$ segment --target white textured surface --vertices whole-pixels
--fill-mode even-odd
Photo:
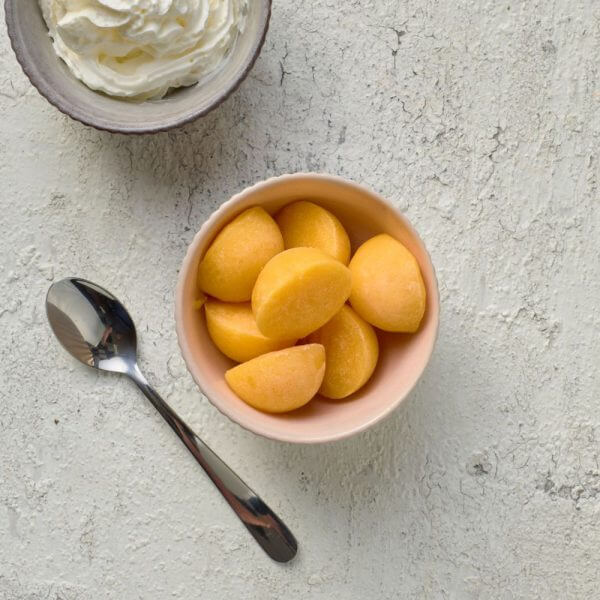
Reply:
[[[66,119],[37,95],[17,66],[3,31],[0,37],[0,594],[2,600],[293,598],[572,599],[597,597],[600,544],[599,390],[600,336],[600,4],[595,0],[545,0],[276,2],[267,46],[248,80],[226,104],[198,124],[158,137],[128,138],[100,133]],[[173,324],[173,287],[187,243],[206,216],[235,191],[266,176],[299,170],[328,171],[367,183],[404,209],[428,243],[440,277],[443,311],[439,343],[428,372],[410,399],[387,421],[361,436],[329,446],[295,447],[260,439],[231,424],[199,395],[180,359]],[[72,274],[85,276],[114,290],[127,304],[139,325],[143,367],[162,393],[283,516],[302,543],[296,562],[283,567],[267,560],[168,429],[127,381],[81,368],[51,339],[42,306],[50,280]]]

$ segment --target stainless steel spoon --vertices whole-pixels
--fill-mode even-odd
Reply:
[[[124,374],[133,380],[180,438],[260,545],[271,558],[279,562],[286,562],[292,559],[297,551],[297,542],[286,526],[264,502],[203,442],[151,387],[138,367],[136,354],[137,338],[134,323],[124,306],[111,294],[99,286],[80,278],[68,278],[54,283],[49,289],[46,300],[46,311],[52,330],[66,350],[84,364],[102,370]]]

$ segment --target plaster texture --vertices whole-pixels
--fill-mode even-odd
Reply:
[[[600,541],[600,382],[600,3],[594,0],[515,0],[291,2],[275,0],[271,29],[263,52],[248,80],[223,106],[198,123],[155,137],[125,137],[97,132],[67,119],[38,96],[18,67],[2,30],[0,48],[0,600],[261,599],[585,599],[598,598]],[[372,186],[404,210],[425,239],[439,274],[443,310],[439,342],[428,371],[410,398],[388,420],[350,441],[302,448],[261,439],[230,423],[202,397],[183,366],[173,327],[173,295],[178,266],[196,229],[218,205],[243,187],[268,176],[302,170],[337,173]],[[142,366],[164,396],[287,521],[302,545],[297,561],[285,566],[272,563],[263,554],[156,413],[126,380],[93,372],[75,363],[52,338],[44,315],[44,294],[51,280],[76,273],[105,285],[125,301],[140,328]]]

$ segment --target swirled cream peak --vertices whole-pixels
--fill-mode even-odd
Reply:
[[[73,73],[89,87],[110,95],[142,100],[163,97],[170,88],[192,85],[221,65],[243,27],[247,0],[39,0],[57,55],[66,63]]]

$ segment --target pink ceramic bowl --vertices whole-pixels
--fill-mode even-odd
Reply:
[[[407,396],[422,374],[430,358],[436,340],[439,318],[439,296],[434,268],[424,244],[405,217],[379,195],[360,185],[334,176],[315,174],[295,174],[273,178],[248,188],[223,204],[204,224],[189,247],[181,268],[176,293],[175,314],[178,340],[187,366],[197,384],[212,403],[223,413],[246,429],[269,438],[293,443],[316,443],[342,439],[364,430],[391,413]],[[247,405],[228,388],[223,373],[234,364],[217,350],[208,335],[202,311],[194,310],[193,303],[197,296],[196,277],[197,268],[203,254],[222,227],[248,207],[259,205],[272,215],[284,205],[300,199],[309,199],[328,209],[338,217],[347,230],[354,250],[367,239],[384,231],[399,240],[410,249],[419,262],[427,290],[428,300],[425,318],[418,332],[412,335],[378,332],[380,344],[380,360],[373,376],[367,385],[346,400],[331,401],[317,397],[304,407],[296,411],[281,415],[266,414]]]

